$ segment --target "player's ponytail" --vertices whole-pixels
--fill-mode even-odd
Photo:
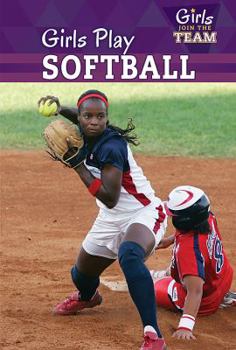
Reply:
[[[128,122],[126,129],[123,129],[117,126],[111,125],[108,121],[108,125],[107,126],[111,129],[117,131],[127,142],[132,144],[136,146],[140,144],[139,143],[137,135],[134,133],[132,133],[135,128],[135,126],[133,123],[132,118],[130,118],[129,117]]]

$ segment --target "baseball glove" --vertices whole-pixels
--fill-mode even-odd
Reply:
[[[75,168],[84,161],[87,155],[87,150],[84,144],[83,136],[81,134],[79,128],[75,125],[71,123],[58,119],[49,124],[45,129],[43,135],[44,138],[48,147],[47,151],[51,157],[55,160],[60,161],[69,167]]]

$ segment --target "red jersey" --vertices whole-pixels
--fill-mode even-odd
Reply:
[[[205,282],[203,286],[203,296],[199,310],[199,314],[205,315],[217,310],[224,296],[229,290],[232,282],[233,274],[233,270],[229,263],[223,248],[220,233],[217,224],[216,219],[211,212],[208,220],[210,227],[210,233],[196,233],[190,230],[187,234],[180,231],[176,231],[175,242],[173,250],[171,269],[171,275],[175,280],[183,285],[183,280],[184,276],[189,275],[198,276],[202,278]]]

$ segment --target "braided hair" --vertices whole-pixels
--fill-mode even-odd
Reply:
[[[108,120],[107,125],[107,127],[118,132],[127,142],[132,144],[136,146],[139,145],[139,142],[136,134],[131,133],[135,129],[135,125],[133,123],[132,118],[129,118],[128,121],[127,128],[123,129],[117,126],[110,124]],[[78,108],[78,112],[80,115],[80,111],[81,105],[86,99],[99,99],[105,103],[106,107],[106,113],[108,116],[108,108],[109,104],[108,103],[108,99],[106,95],[98,90],[89,90],[85,92],[79,97],[77,104]]]

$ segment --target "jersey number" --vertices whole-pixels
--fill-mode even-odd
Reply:
[[[216,261],[216,273],[220,273],[223,265],[224,263],[224,257],[222,251],[222,244],[220,240],[216,238],[215,247],[214,257]]]

